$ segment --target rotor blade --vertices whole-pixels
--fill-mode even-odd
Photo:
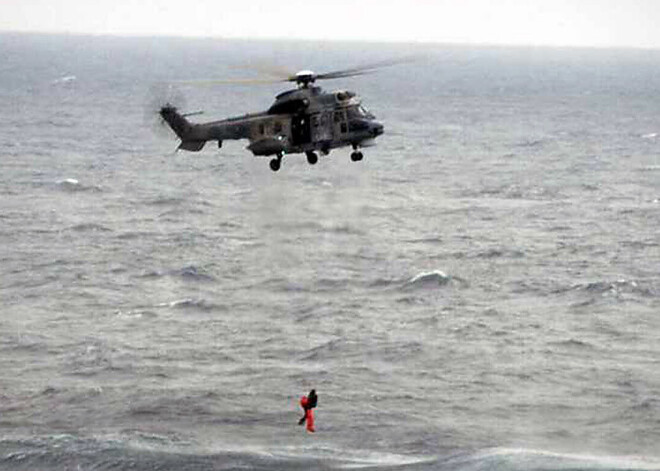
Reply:
[[[286,81],[285,79],[203,79],[199,80],[188,80],[176,81],[175,83],[182,85],[203,86],[215,85],[230,84],[244,84],[248,85],[255,84],[271,84]]]
[[[338,71],[316,75],[316,79],[326,80],[330,79],[334,79],[350,77],[359,76],[375,73],[378,70],[374,69],[368,69],[364,70],[350,70]]]
[[[204,79],[184,80],[178,81],[175,83],[186,85],[211,85],[234,84],[242,84],[246,85],[259,84],[273,84],[288,81],[289,77],[296,75],[291,70],[268,62],[254,64],[233,66],[230,69],[239,70],[251,70],[261,73],[262,77],[228,79]],[[270,77],[263,77],[263,74]]]
[[[281,79],[283,80],[291,76],[295,75],[295,71],[293,71],[284,67],[266,62],[261,63],[237,66],[232,67],[233,69],[244,70],[252,70],[264,75],[268,75],[276,79]]]
[[[333,79],[356,76],[363,75],[374,72],[378,69],[382,68],[410,62],[416,60],[416,57],[412,56],[395,59],[390,59],[367,64],[358,67],[318,74],[315,79]]]

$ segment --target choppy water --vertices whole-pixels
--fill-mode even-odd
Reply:
[[[445,47],[12,35],[1,35],[0,54],[0,469],[333,469],[348,468],[444,470],[659,470],[660,466],[660,111],[659,52]],[[376,74],[324,85],[356,90],[387,129],[361,163],[350,163],[349,151],[335,151],[312,168],[300,157],[288,157],[277,175],[236,141],[198,154],[174,154],[175,140],[153,134],[143,115],[152,84],[160,80],[245,75],[237,66],[266,62],[319,72],[412,53],[420,59]],[[281,86],[182,89],[189,110],[206,109],[208,119],[266,109]],[[298,398],[313,386],[319,393],[315,436],[298,427]]]

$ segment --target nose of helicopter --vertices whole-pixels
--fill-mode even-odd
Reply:
[[[374,136],[375,137],[380,135],[384,133],[384,127],[382,123],[375,121],[371,123],[371,131]]]

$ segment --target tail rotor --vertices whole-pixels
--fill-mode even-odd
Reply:
[[[175,112],[180,109],[185,109],[185,99],[183,93],[176,87],[170,84],[158,83],[150,87],[145,103],[144,112],[144,121],[159,137],[174,137],[173,133],[164,116],[163,112],[173,111]]]

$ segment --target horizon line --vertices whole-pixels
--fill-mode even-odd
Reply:
[[[122,33],[100,32],[20,30],[0,29],[0,34],[6,35],[10,34],[21,35],[53,35],[58,36],[111,38],[126,39],[153,39],[214,40],[264,42],[271,41],[329,43],[358,43],[362,44],[413,45],[423,47],[441,46],[450,47],[508,48],[535,49],[563,49],[586,50],[607,50],[660,51],[660,46],[624,45],[586,45],[564,44],[534,43],[523,44],[519,43],[493,42],[446,41],[436,40],[386,39],[381,38],[373,39],[341,38],[301,37],[268,36],[258,37],[225,36],[217,35],[191,35],[171,33]]]

